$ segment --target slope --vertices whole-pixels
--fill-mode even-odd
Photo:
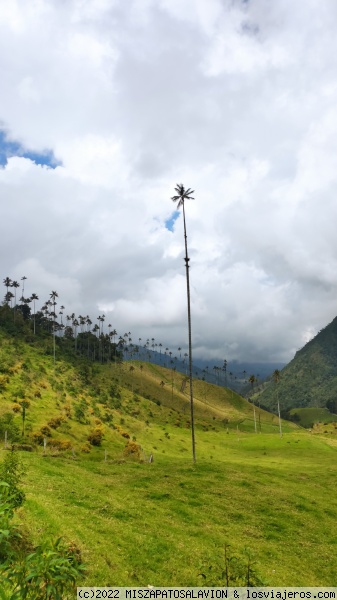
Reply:
[[[284,412],[292,408],[325,407],[328,403],[332,409],[337,397],[337,317],[323,329],[309,342],[300,350],[296,354],[292,361],[282,369],[280,382],[276,384],[269,380],[260,396],[261,404],[276,411],[277,407],[277,394],[279,398],[281,408]]]

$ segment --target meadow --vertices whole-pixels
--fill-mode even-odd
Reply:
[[[23,456],[27,471],[25,479],[26,503],[19,512],[19,519],[28,526],[35,541],[48,534],[61,535],[80,546],[88,572],[81,585],[165,585],[187,586],[213,584],[221,585],[225,544],[229,544],[231,552],[245,561],[249,552],[263,583],[273,586],[337,586],[336,529],[337,501],[335,493],[337,469],[335,460],[337,448],[319,437],[300,432],[285,434],[281,440],[277,435],[260,434],[212,433],[198,431],[197,439],[197,464],[193,466],[188,452],[180,457],[169,449],[175,445],[175,438],[168,439],[161,453],[154,454],[154,463],[126,462],[104,459],[102,449],[96,449],[88,456],[78,459],[62,456],[42,456],[42,452]],[[188,431],[179,431],[178,437],[188,448]]]

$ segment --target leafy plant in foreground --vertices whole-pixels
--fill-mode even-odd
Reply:
[[[85,571],[81,563],[81,553],[75,544],[68,545],[60,538],[53,540],[47,540],[33,549],[31,553],[27,555],[27,547],[17,529],[12,523],[15,509],[23,503],[25,497],[23,491],[18,488],[23,472],[18,456],[14,451],[6,454],[0,469],[0,600],[61,600],[73,596],[75,590],[76,580]],[[68,597],[68,593],[73,595]]]
[[[0,465],[0,481],[5,482],[8,486],[8,493],[10,497],[13,508],[16,508],[22,505],[25,499],[25,493],[19,487],[24,471],[24,470],[19,460],[18,454],[14,451],[9,451],[5,456],[2,463]]]
[[[48,541],[38,546],[32,553],[20,560],[13,562],[4,569],[7,577],[7,581],[12,587],[13,593],[18,594],[18,598],[26,600],[34,599],[45,600],[60,600],[67,598],[67,594],[75,593],[76,579],[84,572],[84,568],[81,564],[81,558],[78,549],[74,546],[67,546],[61,538],[52,541]]]
[[[201,567],[203,571],[199,574],[203,579],[203,585],[209,587],[255,587],[264,586],[265,584],[261,579],[256,569],[256,564],[249,549],[244,550],[245,557],[239,556],[230,552],[228,543],[224,545],[224,561],[211,564],[204,562]]]

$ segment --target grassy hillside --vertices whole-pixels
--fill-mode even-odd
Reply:
[[[323,329],[295,355],[294,359],[281,371],[281,379],[277,387],[270,379],[260,397],[261,403],[275,411],[277,407],[277,392],[279,396],[280,404],[282,410],[293,408],[316,407],[314,408],[325,407],[329,402],[334,403],[337,398],[337,316],[328,326]]]
[[[299,408],[297,409],[291,409],[290,412],[291,417],[296,419],[296,422],[302,427],[309,428],[314,426],[314,424],[322,424],[335,423],[337,427],[337,415],[330,413],[329,409],[323,408]]]
[[[26,471],[24,484],[27,500],[17,515],[17,522],[27,529],[34,543],[50,535],[62,535],[80,548],[88,572],[80,585],[222,585],[224,544],[230,544],[229,552],[237,556],[237,568],[245,572],[248,553],[260,579],[270,585],[336,585],[337,560],[334,531],[337,514],[337,501],[335,496],[337,436],[335,428],[310,434],[292,423],[283,422],[284,436],[280,439],[276,415],[256,409],[258,435],[254,431],[254,406],[233,392],[201,381],[194,381],[197,463],[192,465],[189,415],[188,386],[183,375],[156,365],[132,361],[100,365],[66,352],[58,345],[55,366],[48,337],[35,338],[24,331],[9,335],[0,329],[0,426],[7,414],[13,415],[10,425],[12,438],[33,448],[32,452],[20,452]],[[22,402],[27,402],[24,438],[22,434]],[[154,462],[147,462],[152,453]]]

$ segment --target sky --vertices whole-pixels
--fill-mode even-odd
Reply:
[[[90,315],[94,323],[100,314],[121,335],[130,330],[133,341],[153,339],[171,349],[187,348],[187,316],[182,213],[171,200],[177,183],[194,190],[194,199],[185,203],[190,266],[193,356],[213,360],[288,362],[299,348],[337,315],[337,36],[337,3],[331,0],[178,0],[0,0],[0,276],[20,281],[25,276],[25,294],[38,293],[41,305],[55,289],[67,314]]]

